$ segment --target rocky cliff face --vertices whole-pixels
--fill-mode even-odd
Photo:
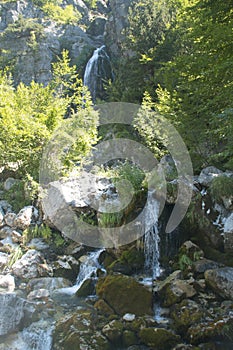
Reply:
[[[123,39],[122,30],[127,23],[127,12],[131,0],[124,1],[122,0],[101,0],[97,1],[97,5],[93,10],[89,7],[81,0],[64,0],[60,8],[64,10],[68,7],[72,10],[73,17],[65,18],[64,13],[61,19],[57,19],[55,14],[50,12],[46,12],[42,1],[28,0],[30,1],[20,0],[18,1],[0,1],[0,68],[7,66],[12,67],[14,79],[17,85],[20,81],[28,84],[33,80],[40,83],[46,84],[51,78],[51,64],[62,51],[64,49],[69,50],[72,63],[77,65],[78,71],[82,75],[86,64],[94,49],[102,45],[106,41],[110,55],[119,55],[120,51],[121,43]]]

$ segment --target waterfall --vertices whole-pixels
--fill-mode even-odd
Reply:
[[[98,260],[100,255],[104,250],[105,249],[100,249],[100,250],[92,252],[88,255],[85,261],[81,264],[79,273],[75,284],[73,287],[63,288],[59,289],[58,291],[63,293],[72,295],[76,293],[79,289],[83,283],[83,282],[92,277],[97,277],[97,270],[100,269],[104,270],[103,269],[99,263]]]
[[[27,328],[23,330],[21,334],[22,338],[25,343],[23,350],[50,350],[52,345],[52,329],[51,325],[48,324],[48,322],[41,320],[41,321],[34,323],[33,323]]]
[[[83,82],[84,80],[84,85],[87,86],[91,94],[92,98],[92,99],[95,103],[96,98],[101,96],[101,94],[103,91],[103,81],[106,80],[113,78],[112,77],[110,59],[105,49],[105,45],[103,45],[99,48],[95,49],[93,54],[92,56],[87,63],[85,70],[84,77]]]
[[[150,275],[153,279],[155,279],[160,276],[160,261],[159,263],[160,253],[159,244],[160,240],[158,227],[159,207],[159,203],[153,195],[153,192],[149,192],[145,217],[145,230],[144,243],[145,265],[145,272]]]

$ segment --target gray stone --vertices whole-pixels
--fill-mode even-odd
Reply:
[[[208,259],[204,258],[194,262],[192,266],[194,272],[200,274],[204,273],[206,270],[215,269],[221,267],[225,266],[224,265]]]
[[[233,213],[229,216],[228,216],[224,224],[224,246],[225,250],[229,252],[233,252]]]
[[[29,293],[27,297],[28,300],[41,300],[48,299],[50,295],[49,291],[46,289],[39,289],[35,290]]]
[[[0,269],[2,272],[7,265],[9,261],[9,255],[5,253],[0,252]]]
[[[29,322],[35,311],[33,307],[24,300],[20,298],[14,293],[7,293],[3,294],[0,294],[0,308],[1,312],[0,323],[0,335],[5,335],[10,333],[16,331],[19,326],[20,325],[25,322]]]
[[[20,210],[20,211],[15,218],[14,222],[14,226],[18,228],[19,229],[24,230],[29,227],[31,223],[35,222],[38,218],[38,211],[35,207],[31,206],[27,206]]]
[[[27,286],[28,290],[33,291],[31,290],[45,289],[51,292],[58,289],[72,286],[72,284],[69,280],[59,277],[45,277],[43,278],[38,278],[32,279],[28,282]]]
[[[14,223],[16,216],[16,214],[14,213],[8,213],[4,216],[4,220],[7,226],[8,225],[10,227],[14,227]]]
[[[209,167],[204,168],[201,172],[198,178],[198,182],[202,185],[206,187],[209,187],[213,179],[223,174],[223,171],[213,166],[209,166]]]
[[[0,275],[0,289],[6,290],[8,292],[13,292],[15,288],[15,281],[13,276],[11,275]]]
[[[212,270],[207,270],[204,275],[207,285],[209,285],[215,292],[221,296],[226,299],[233,299],[233,268],[229,267],[225,267],[221,268]]]
[[[35,250],[29,250],[28,252],[24,254],[21,258],[13,264],[12,269],[14,275],[23,279],[28,279],[52,275],[52,271],[51,270],[40,253]]]

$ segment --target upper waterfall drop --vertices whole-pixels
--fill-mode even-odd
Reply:
[[[83,82],[85,86],[87,86],[91,94],[93,102],[95,102],[97,97],[102,97],[103,93],[103,82],[112,79],[112,73],[110,59],[106,51],[105,45],[102,46],[94,50],[92,57],[88,61],[85,69]]]

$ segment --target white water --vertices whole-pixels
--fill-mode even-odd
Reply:
[[[145,272],[150,275],[154,280],[161,275],[161,269],[159,260],[160,256],[159,243],[160,242],[158,226],[159,208],[159,203],[153,195],[153,192],[148,192],[148,202],[145,217],[145,230],[144,243],[145,265]]]
[[[106,52],[105,49],[105,45],[100,46],[102,47],[95,49],[92,56],[87,63],[85,70],[84,77],[84,85],[88,87],[88,88],[91,93],[93,101],[95,101],[96,97],[97,90],[98,80],[99,79],[101,74],[101,69],[105,71],[103,66],[102,65],[100,70],[100,68],[99,64],[100,64],[99,60],[101,57],[104,61],[105,60],[109,61],[109,57]]]
[[[105,249],[100,249],[100,250],[93,252],[90,253],[87,257],[85,261],[81,264],[79,274],[78,274],[76,282],[74,286],[66,288],[62,288],[56,291],[71,295],[75,294],[79,289],[85,280],[89,279],[91,277],[97,277],[97,270],[100,269],[104,270],[103,269],[99,263],[98,260],[100,255],[104,250]]]

